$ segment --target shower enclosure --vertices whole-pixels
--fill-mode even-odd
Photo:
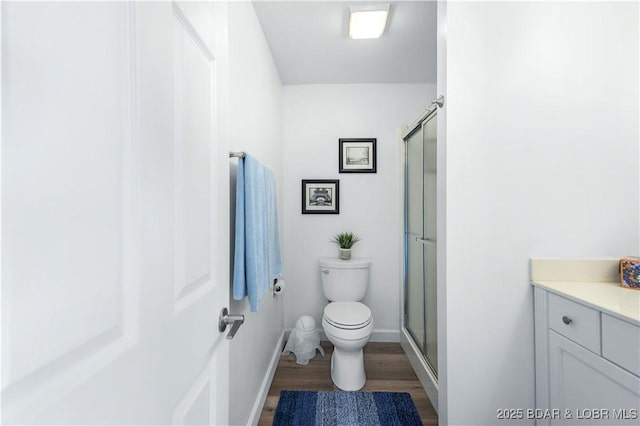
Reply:
[[[417,371],[422,365],[427,371],[423,372],[425,387],[437,388],[438,359],[437,354],[437,302],[436,261],[437,257],[436,216],[437,163],[436,159],[437,147],[436,124],[437,107],[433,105],[407,129],[403,137],[405,158],[404,179],[404,321],[405,332],[413,342],[410,346],[417,354],[418,366],[413,363]],[[425,380],[429,381],[430,385],[425,384]]]

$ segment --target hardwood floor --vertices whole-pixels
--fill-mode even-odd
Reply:
[[[369,342],[364,349],[365,366],[367,381],[363,391],[377,391],[406,392],[410,393],[422,419],[424,425],[438,425],[438,418],[423,388],[413,370],[399,343],[379,343]],[[330,376],[330,363],[333,347],[330,342],[321,342],[326,354],[323,359],[319,353],[307,365],[298,365],[293,354],[286,356],[281,356],[258,424],[260,426],[271,426],[281,390],[297,390],[328,391],[339,390],[334,385]]]

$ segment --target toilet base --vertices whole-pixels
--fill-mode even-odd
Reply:
[[[362,348],[353,350],[345,350],[334,346],[331,362],[331,377],[334,384],[340,389],[346,391],[358,391],[365,385],[366,379],[364,364],[363,352]]]

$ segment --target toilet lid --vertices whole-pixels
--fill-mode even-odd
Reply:
[[[327,305],[324,310],[324,314],[325,320],[336,327],[346,329],[355,329],[364,327],[372,321],[371,312],[367,306],[359,302],[350,302],[340,301],[338,302],[333,302]]]

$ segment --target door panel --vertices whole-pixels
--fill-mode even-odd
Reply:
[[[424,233],[425,237],[433,241],[437,241],[437,200],[436,196],[437,186],[437,143],[436,136],[437,138],[436,127],[437,121],[435,115],[425,123],[423,128],[424,136],[424,192],[423,196],[424,228]]]
[[[3,208],[2,366],[3,416],[8,418],[35,403],[37,394],[66,389],[68,383],[82,379],[88,370],[98,368],[121,354],[137,340],[138,317],[139,267],[136,260],[138,248],[135,236],[138,226],[133,207],[134,164],[132,156],[136,144],[131,121],[132,102],[131,9],[125,4],[78,4],[71,8],[51,3],[16,4],[3,2],[2,6],[3,66],[2,204]]]
[[[406,297],[405,313],[406,319],[406,326],[417,344],[421,351],[424,351],[425,345],[425,325],[424,286],[423,245],[413,237],[409,237],[407,244],[407,274]]]
[[[423,124],[424,162],[424,182],[423,205],[424,237],[427,241],[425,245],[424,260],[425,276],[424,280],[425,294],[425,317],[426,343],[425,356],[430,366],[437,375],[437,246],[437,164],[437,147],[436,116],[435,114]]]
[[[412,235],[421,237],[423,234],[423,205],[422,201],[423,187],[423,142],[422,144],[423,135],[422,130],[418,130],[406,143],[407,167],[406,187],[407,195],[406,205],[407,211],[407,232]]]
[[[213,56],[204,42],[179,9],[174,7],[174,79],[175,101],[174,105],[175,189],[175,239],[176,243],[175,260],[175,288],[177,312],[212,288],[211,272],[213,260],[212,245],[212,198],[211,194],[212,156],[211,142],[214,124],[212,95],[214,77]]]
[[[227,147],[221,145],[226,97],[226,6],[196,2],[191,4],[110,2],[26,3],[2,2],[2,288],[2,419],[4,423],[85,424],[227,424],[228,344],[216,326],[219,309],[228,303],[228,243],[228,191],[217,190],[228,183]]]
[[[423,244],[417,239],[423,236],[423,204],[422,199],[423,195],[423,133],[421,128],[406,141],[406,248],[407,252],[406,257],[405,310],[406,326],[421,350],[424,351],[425,335],[424,279],[423,254]]]
[[[173,411],[173,425],[201,425],[210,423],[210,419],[216,419],[211,410],[212,406],[211,401],[215,401],[215,396],[211,393],[215,391],[215,387],[211,385],[211,378],[210,371],[205,370],[195,381],[191,387],[185,394]]]
[[[425,354],[427,361],[437,376],[438,361],[437,356],[437,293],[436,280],[437,276],[436,265],[437,246],[429,244],[424,246],[425,289],[425,317],[426,349]]]
[[[418,128],[405,142],[406,157],[405,194],[406,257],[405,274],[405,325],[436,376],[437,372],[437,241],[436,201],[437,197],[437,176],[436,157],[437,153],[436,132],[436,114],[432,113],[428,119],[420,123]]]

